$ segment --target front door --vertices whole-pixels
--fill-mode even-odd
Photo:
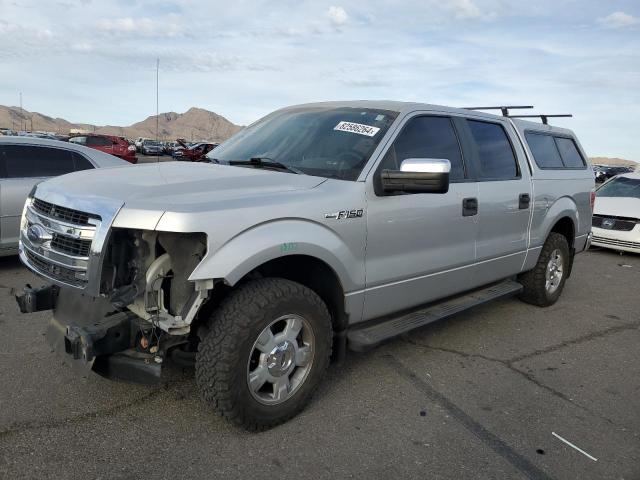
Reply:
[[[478,183],[469,180],[456,127],[458,121],[446,116],[417,115],[405,121],[396,138],[388,149],[380,165],[368,179],[367,200],[366,288],[363,320],[379,317],[469,289],[473,285],[472,272],[476,256],[475,245],[478,228],[478,217],[473,208],[473,200],[478,201]],[[404,194],[388,195],[376,194],[374,184],[382,169],[398,170],[402,161],[409,158],[425,158],[448,159],[452,165],[449,191],[445,194]],[[463,204],[470,208],[463,211]]]

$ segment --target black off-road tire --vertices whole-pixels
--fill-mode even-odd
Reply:
[[[321,382],[329,364],[332,344],[332,327],[330,315],[326,306],[317,294],[303,285],[282,278],[263,278],[250,281],[238,287],[212,314],[206,335],[200,341],[196,358],[196,382],[203,398],[221,416],[250,431],[259,431],[268,429],[285,422],[299,413],[306,405]],[[258,336],[274,320],[285,314],[295,314],[303,317],[310,323],[315,339],[315,346],[312,364],[306,378],[292,396],[279,405],[265,405],[257,401],[251,393],[247,380],[248,361]]]
[[[573,258],[570,251],[569,245],[565,236],[552,231],[549,235],[541,251],[538,261],[533,269],[520,275],[518,280],[525,288],[519,296],[522,301],[539,306],[544,307],[552,305],[557,301],[561,294],[570,271]],[[557,289],[552,294],[545,288],[547,264],[550,260],[552,253],[557,249],[561,251],[563,263],[563,275]]]

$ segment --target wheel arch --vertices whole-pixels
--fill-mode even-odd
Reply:
[[[579,211],[577,205],[571,197],[565,196],[556,200],[549,208],[545,215],[544,228],[543,227],[544,236],[541,240],[541,247],[546,240],[551,232],[555,232],[564,235],[571,249],[575,242],[576,233],[580,224]]]
[[[288,255],[272,259],[260,265],[246,274],[244,278],[252,278],[256,276],[284,278],[302,284],[316,293],[328,307],[331,316],[334,331],[343,331],[348,324],[348,316],[345,306],[345,292],[339,277],[332,267],[325,262],[315,257],[308,255]]]
[[[335,323],[334,328],[338,331],[344,328],[350,316],[361,315],[361,296],[350,296],[346,294],[362,288],[364,284],[364,262],[361,251],[353,251],[334,231],[323,225],[313,222],[294,219],[286,219],[275,222],[270,222],[256,226],[238,235],[213,252],[209,252],[189,277],[190,281],[213,279],[229,288],[248,278],[259,276],[275,276],[296,281],[312,289],[327,303]]]

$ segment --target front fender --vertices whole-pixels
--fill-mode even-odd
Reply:
[[[221,279],[232,286],[253,269],[271,260],[288,255],[308,255],[321,260],[331,267],[340,280],[345,293],[362,288],[365,282],[364,261],[364,244],[349,246],[336,232],[321,224],[303,219],[283,219],[257,225],[235,236],[215,251],[209,252],[192,273],[188,280]]]

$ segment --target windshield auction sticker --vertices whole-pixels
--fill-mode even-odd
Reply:
[[[372,137],[381,129],[379,128],[361,124],[344,121],[342,121],[334,127],[334,130],[347,132],[359,134],[367,136]]]

